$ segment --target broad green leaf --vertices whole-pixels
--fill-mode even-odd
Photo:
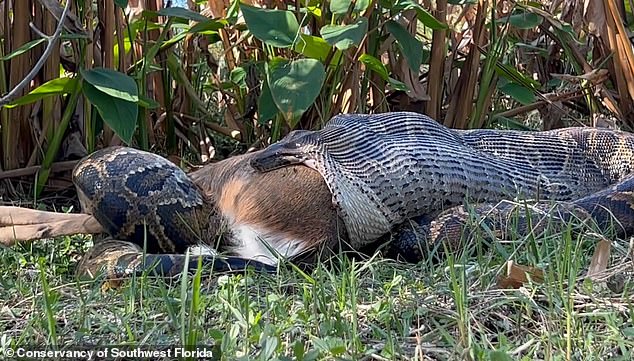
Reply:
[[[409,91],[409,89],[406,84],[398,80],[397,80],[390,77],[388,79],[388,84],[395,90],[403,91],[405,92]]]
[[[267,78],[273,100],[279,109],[285,117],[291,128],[294,128],[302,114],[311,106],[316,98],[319,94],[326,76],[324,67],[322,63],[315,59],[299,59],[290,62],[284,59],[275,59],[267,64],[266,68]]]
[[[130,77],[120,72],[105,68],[95,68],[87,71],[82,71],[81,73],[85,81],[101,91],[111,96],[132,102],[138,102],[138,90],[136,82]]]
[[[525,105],[533,103],[535,100],[535,96],[532,90],[525,87],[519,84],[512,82],[510,82],[504,85],[498,86],[498,89],[505,94],[511,96],[512,98]]]
[[[341,14],[346,14],[353,0],[332,0],[330,3],[330,11],[334,14],[340,15]],[[365,11],[368,7],[371,1],[367,0],[356,0],[354,4],[353,13],[359,13]]]
[[[305,9],[308,13],[318,18],[320,18],[322,14],[321,9],[319,6],[310,6],[310,5],[305,8]]]
[[[293,13],[289,11],[263,9],[240,4],[240,8],[243,14],[247,26],[250,32],[258,39],[271,46],[282,48],[287,48],[292,46],[299,32],[299,25]]]
[[[267,81],[263,81],[261,93],[258,100],[258,122],[262,123],[266,122],[272,119],[277,115],[279,111],[272,97]]]
[[[167,8],[163,8],[157,12],[159,15],[164,16],[178,18],[186,20],[190,20],[200,22],[205,22],[211,19],[204,16],[199,13],[184,8],[178,7],[171,7]]]
[[[508,20],[508,22],[513,26],[520,29],[531,29],[535,28],[541,24],[544,19],[540,16],[530,12],[522,11],[498,20],[498,21],[504,22]]]
[[[108,124],[113,130],[126,144],[130,143],[137,125],[138,103],[124,100],[118,97],[113,96],[100,90],[86,81],[83,82],[83,92],[86,97],[95,107],[106,124]]]
[[[387,81],[389,77],[388,71],[386,67],[380,60],[373,56],[368,54],[364,54],[359,57],[359,61],[363,63],[371,70],[378,74],[382,79]]]
[[[114,3],[119,7],[123,9],[125,9],[126,8],[128,4],[128,0],[114,0]]]
[[[0,57],[0,60],[8,60],[14,57],[22,54],[27,52],[41,43],[45,42],[47,38],[40,38],[26,43],[21,46],[9,54],[3,57]]]
[[[72,78],[65,77],[53,79],[41,85],[27,94],[15,100],[6,106],[8,108],[16,107],[17,106],[31,103],[51,96],[67,94],[72,92],[78,82],[77,78]]]
[[[358,46],[363,38],[367,31],[368,23],[367,18],[360,18],[356,23],[348,25],[327,25],[321,28],[320,32],[324,40],[325,40],[330,44],[336,47],[340,50],[345,50],[353,45]]]
[[[326,59],[331,47],[325,40],[320,37],[313,36],[305,34],[300,34],[300,37],[296,43],[294,49],[297,52],[302,54],[307,57],[312,58],[318,59],[322,61]]]
[[[351,0],[331,0],[330,3],[330,11],[334,14],[346,14],[351,4]]]
[[[198,23],[191,27],[188,31],[190,33],[204,33],[217,32],[217,30],[224,28],[228,24],[226,20],[206,20],[208,21]]]
[[[398,46],[405,57],[412,71],[417,73],[420,69],[422,58],[422,50],[423,44],[412,35],[400,24],[394,21],[388,21],[386,24],[387,31],[396,38]]]
[[[396,10],[405,10],[414,9],[417,13],[417,18],[422,24],[431,29],[435,30],[448,29],[447,24],[442,23],[436,19],[433,15],[426,10],[414,0],[398,0],[393,8]]]

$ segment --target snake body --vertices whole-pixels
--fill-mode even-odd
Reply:
[[[111,279],[149,270],[164,276],[170,276],[182,272],[187,264],[190,270],[198,268],[197,258],[193,255],[188,264],[184,253],[188,247],[203,243],[215,235],[211,233],[217,229],[218,217],[214,212],[214,207],[197,184],[179,168],[164,158],[155,154],[127,147],[111,147],[97,151],[81,161],[73,170],[73,181],[77,189],[83,212],[94,216],[114,240],[99,242],[83,257],[78,267],[78,273],[94,278],[103,268]],[[258,262],[237,257],[217,257],[213,255],[203,255],[203,264],[212,266],[213,270],[219,272],[241,271],[249,267],[262,271],[274,272],[274,268]],[[142,252],[144,246],[147,253]]]
[[[504,199],[533,198],[560,201],[570,201],[600,190],[622,179],[634,169],[634,134],[598,128],[571,128],[542,132],[531,132],[488,130],[459,131],[450,129],[421,114],[404,112],[371,115],[342,115],[334,117],[320,131],[296,131],[266,149],[252,160],[251,165],[262,172],[302,162],[322,174],[332,192],[333,200],[343,218],[353,247],[358,248],[368,245],[412,217],[430,215],[465,202],[497,202]]]
[[[616,216],[625,234],[634,233],[634,176],[629,176],[634,166],[634,136],[628,133],[592,128],[570,128],[547,132],[523,132],[488,130],[457,131],[449,129],[422,115],[410,113],[391,113],[383,115],[350,115],[334,117],[321,131],[297,131],[259,153],[227,160],[217,172],[188,176],[176,166],[160,156],[126,147],[111,147],[94,153],[80,162],[72,174],[84,211],[93,214],[115,240],[99,243],[84,257],[78,268],[80,273],[92,275],[104,267],[112,278],[150,270],[166,275],[178,274],[185,268],[186,257],[182,254],[187,247],[200,243],[212,245],[215,238],[227,236],[222,226],[227,218],[241,218],[250,226],[268,228],[267,234],[288,234],[272,247],[281,250],[301,246],[306,250],[316,250],[320,244],[336,244],[339,236],[337,217],[342,220],[352,247],[358,250],[388,235],[394,235],[388,253],[416,262],[425,256],[421,246],[438,244],[446,239],[456,247],[463,238],[468,219],[474,214],[490,228],[507,232],[510,216],[525,208],[516,231],[531,232],[537,230],[527,218],[553,219],[563,226],[573,218],[594,221],[605,229]],[[274,267],[240,257],[203,256],[203,262],[218,271],[241,270],[250,266],[262,271],[275,271]],[[221,249],[234,247],[231,233],[242,233],[245,228],[238,223],[225,241],[219,243]],[[501,201],[517,197],[538,199],[529,207]],[[256,192],[257,198],[242,198],[240,192]],[[463,203],[466,199],[477,204],[471,212]],[[301,239],[301,233],[315,235],[310,241]],[[326,197],[332,197],[333,208],[329,210]],[[415,224],[416,235],[409,231],[409,223]],[[292,246],[283,239],[300,239]],[[187,268],[197,267],[194,257]],[[303,170],[302,164],[319,171]]]
[[[145,240],[148,252],[166,252],[183,253],[186,248],[199,242],[207,236],[204,232],[209,228],[207,223],[212,221],[211,208],[200,190],[182,170],[161,156],[127,147],[111,147],[94,152],[77,165],[73,172],[73,178],[84,213],[92,214],[112,237],[119,239]]]

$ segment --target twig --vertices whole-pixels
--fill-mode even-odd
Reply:
[[[32,175],[36,173],[41,169],[41,166],[32,166],[23,168],[4,171],[0,171],[0,180],[3,179],[13,178]],[[61,172],[73,169],[78,162],[78,160],[72,160],[70,161],[65,161],[53,163],[51,168],[53,172]]]
[[[510,117],[516,116],[516,115],[528,112],[541,107],[545,105],[553,102],[565,100],[569,100],[581,97],[584,94],[579,90],[575,90],[567,93],[550,95],[548,94],[544,95],[545,100],[541,100],[534,103],[515,108],[501,113],[495,114],[495,116]]]
[[[52,53],[55,45],[61,36],[63,26],[72,2],[71,0],[67,0],[66,4],[59,20],[57,28],[52,36],[47,36],[37,29],[35,27],[31,21],[30,26],[34,31],[47,40],[47,45],[45,50],[39,60],[23,80],[18,83],[11,91],[0,99],[0,107],[7,105],[18,96],[19,92],[29,84],[35,77]]]

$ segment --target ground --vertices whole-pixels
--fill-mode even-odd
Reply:
[[[2,327],[0,354],[20,349],[31,350],[47,343],[49,350],[73,350],[80,346],[102,351],[107,345],[121,345],[117,352],[142,346],[148,350],[172,352],[181,345],[207,346],[208,355],[225,360],[352,360],[543,359],[554,360],[631,359],[634,346],[634,311],[629,281],[616,286],[613,279],[606,285],[602,278],[589,279],[586,274],[598,241],[604,237],[587,230],[578,232],[569,229],[561,233],[516,239],[512,242],[487,242],[483,239],[473,239],[468,250],[442,260],[408,264],[383,259],[377,255],[362,260],[340,255],[307,274],[291,266],[280,267],[278,274],[210,275],[206,272],[165,280],[142,275],[123,282],[119,287],[105,287],[102,280],[78,280],[73,272],[80,255],[92,242],[90,237],[77,236],[42,241],[0,250],[0,320]],[[507,260],[543,270],[543,280],[529,280],[519,287],[502,289],[500,285],[507,268]],[[620,274],[632,268],[628,240],[611,242],[609,274]]]

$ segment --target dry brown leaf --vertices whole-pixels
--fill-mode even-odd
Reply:
[[[543,270],[533,267],[516,264],[511,260],[509,260],[506,265],[506,275],[498,277],[498,282],[497,284],[499,288],[507,288],[515,289],[520,287],[529,281],[529,277],[533,282],[542,283],[544,278]]]
[[[611,252],[611,242],[603,237],[597,244],[593,256],[592,256],[589,268],[585,277],[593,280],[607,269]]]

